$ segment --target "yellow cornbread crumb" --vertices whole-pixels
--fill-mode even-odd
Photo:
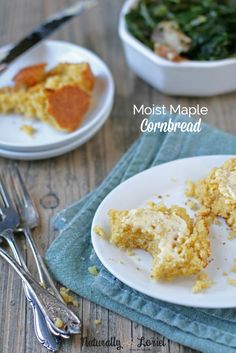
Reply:
[[[41,282],[39,282],[40,286],[45,289],[46,289],[45,283]]]
[[[232,239],[236,238],[236,232],[234,231],[230,231],[230,232],[227,238],[228,240],[232,240]]]
[[[236,287],[236,280],[232,278],[228,277],[227,281],[228,283],[229,284],[235,287]]]
[[[152,278],[159,280],[159,279],[170,280],[178,276],[184,276],[196,274],[207,266],[210,253],[210,245],[208,236],[210,220],[206,211],[196,218],[195,222],[189,217],[184,209],[177,206],[173,206],[169,208],[162,204],[157,204],[153,202],[148,202],[149,208],[126,210],[122,211],[114,210],[109,210],[109,219],[111,232],[109,241],[124,250],[131,249],[142,249],[150,253],[153,258],[151,273]]]
[[[64,327],[64,323],[60,318],[56,318],[55,322],[54,322],[56,327],[60,329],[62,329]]]
[[[200,273],[197,277],[195,285],[192,288],[192,292],[195,293],[199,293],[205,290],[211,286],[214,282],[213,281],[209,279],[208,275],[205,273]]]
[[[198,210],[199,207],[197,203],[191,200],[188,200],[186,204],[190,209],[194,211]]]
[[[133,250],[131,249],[127,249],[126,252],[128,256],[134,256],[135,254]]]
[[[27,124],[23,125],[20,127],[21,131],[22,131],[27,134],[27,135],[31,137],[34,136],[34,135],[37,131],[35,128],[30,125],[25,125]]]
[[[102,227],[98,226],[95,226],[94,228],[94,232],[98,235],[103,239],[107,239],[107,235],[105,231]]]
[[[98,276],[99,272],[96,266],[90,266],[92,267],[88,267],[88,271],[91,275],[96,276]]]
[[[67,288],[63,287],[60,288],[60,293],[62,297],[65,302],[65,303],[70,304],[71,304],[76,307],[79,307],[80,303],[79,302],[75,297],[68,293],[71,291]]]
[[[236,265],[235,265],[231,268],[231,272],[232,272],[236,273]]]
[[[216,218],[215,217],[214,224],[215,224],[220,226],[221,224],[220,220]]]
[[[186,188],[185,195],[188,197],[193,197],[194,195],[194,183],[192,181],[188,180],[186,184]]]
[[[97,319],[95,320],[94,321],[95,325],[97,326],[101,324],[102,322],[102,321]]]

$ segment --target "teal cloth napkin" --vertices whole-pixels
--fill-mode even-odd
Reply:
[[[204,123],[200,133],[183,133],[179,132],[143,134],[131,147],[100,186],[81,200],[61,212],[54,220],[55,228],[60,231],[59,235],[47,251],[46,258],[47,264],[57,280],[78,294],[98,304],[153,330],[174,341],[206,353],[236,353],[236,309],[199,309],[175,305],[151,298],[136,291],[123,284],[109,273],[102,265],[94,252],[91,244],[90,235],[91,222],[98,206],[108,193],[124,180],[143,170],[165,162],[191,156],[218,154],[236,154],[236,137],[213,128]],[[95,264],[100,271],[97,277],[90,275],[87,268]],[[174,121],[183,121],[183,117],[177,116]],[[188,117],[185,121],[192,121]]]

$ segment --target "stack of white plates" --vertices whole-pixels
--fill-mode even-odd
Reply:
[[[84,120],[79,129],[72,133],[57,132],[54,128],[37,120],[30,120],[22,116],[13,114],[0,116],[0,156],[16,159],[30,160],[43,159],[57,156],[73,150],[83,144],[93,136],[102,126],[111,113],[114,97],[114,84],[112,76],[108,68],[104,62],[94,54],[88,50],[72,44],[60,41],[45,40],[36,47],[27,52],[16,60],[5,73],[0,76],[0,88],[12,84],[12,78],[21,68],[38,63],[46,62],[49,69],[61,62],[75,63],[88,62],[91,66],[92,70],[96,77],[96,83],[92,99],[92,104]],[[36,129],[36,133],[32,136],[29,136],[21,130],[22,125],[30,125]],[[3,52],[7,48],[3,48],[0,52]]]

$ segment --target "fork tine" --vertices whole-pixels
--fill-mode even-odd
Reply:
[[[14,203],[15,208],[18,212],[19,215],[20,213],[20,202],[18,198],[18,196],[16,192],[14,183],[8,167],[8,172],[5,177],[6,185],[6,187],[11,191],[12,201],[13,205]]]
[[[28,209],[31,208],[31,212],[34,212],[35,217],[39,219],[39,217],[38,212],[30,195],[21,176],[20,172],[16,164],[12,164],[10,169],[9,167],[9,174],[11,179],[12,187],[14,191],[14,197],[18,205],[18,209],[21,214],[24,209]]]
[[[10,207],[14,207],[9,194],[7,190],[5,185],[6,181],[5,181],[3,176],[1,174],[0,177],[0,192],[2,200],[4,203],[5,207],[9,208]]]
[[[14,190],[14,196],[17,203],[19,208],[21,208],[27,205],[26,199],[25,196],[27,193],[27,191],[25,187],[21,176],[18,168],[16,164],[14,163],[12,163],[9,167],[9,175],[13,190]]]

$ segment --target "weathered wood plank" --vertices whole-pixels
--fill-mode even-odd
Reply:
[[[157,93],[129,70],[125,61],[121,43],[117,35],[117,27],[119,11],[123,1],[100,0],[98,7],[90,12],[66,25],[51,37],[54,38],[68,40],[92,49],[106,61],[111,69],[116,83],[116,98],[114,108],[110,118],[99,133],[85,145],[67,155],[50,160],[35,162],[20,162],[19,166],[35,199],[40,212],[42,223],[41,228],[34,233],[43,254],[55,236],[50,221],[51,217],[67,205],[79,199],[100,183],[139,134],[138,119],[132,117],[132,104],[183,104],[188,106],[195,104],[205,105],[210,109],[206,120],[215,126],[231,132],[236,132],[235,115],[235,93],[214,98],[199,99],[173,98]],[[32,316],[21,289],[21,283],[4,262],[0,259],[0,353],[40,353],[45,351],[38,343],[34,336],[32,325]],[[81,305],[78,310],[84,325],[82,338],[76,337],[63,345],[62,352],[69,353],[112,352],[116,349],[93,348],[85,346],[85,338],[105,339],[115,336],[124,343],[123,353],[131,352],[137,350],[136,343],[137,338],[144,336],[150,339],[162,339],[158,334],[85,300],[81,299]],[[67,0],[52,1],[22,0],[0,1],[0,45],[15,41],[34,27],[49,15],[68,4]],[[157,350],[162,353],[195,353],[190,349],[179,345],[170,341],[166,340],[166,346]],[[0,158],[0,169],[3,171],[7,161]],[[97,326],[93,321],[97,319],[101,320],[101,325]],[[153,346],[149,352],[156,353],[157,349]],[[33,262],[28,254],[28,264]]]

